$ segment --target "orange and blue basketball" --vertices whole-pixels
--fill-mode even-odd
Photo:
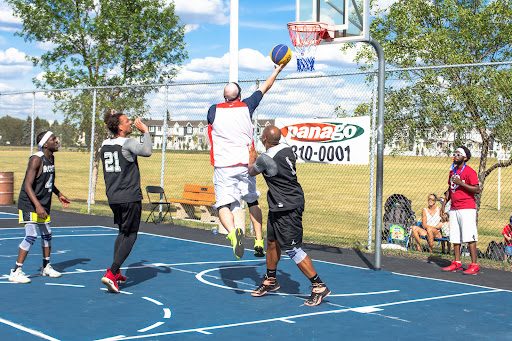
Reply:
[[[291,51],[287,46],[283,44],[279,44],[274,47],[271,51],[271,58],[274,63],[278,65],[287,64],[290,60],[292,55]]]

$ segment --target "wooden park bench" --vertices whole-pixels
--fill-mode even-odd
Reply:
[[[216,201],[214,187],[212,186],[206,186],[186,184],[183,191],[182,198],[180,199],[168,199],[168,201],[173,203],[176,208],[176,218],[181,219],[186,219],[184,218],[199,220],[202,222],[211,223],[220,223],[218,216],[218,212],[213,207]],[[201,213],[200,217],[197,217],[195,207],[199,207]]]

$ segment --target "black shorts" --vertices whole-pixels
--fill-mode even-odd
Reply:
[[[141,218],[141,201],[137,201],[139,202],[135,202],[116,204],[110,204],[111,209],[114,214],[114,223],[118,225],[120,233],[127,235],[138,232]]]
[[[304,204],[294,209],[285,211],[269,211],[267,223],[267,239],[271,241],[273,240],[277,240],[282,250],[291,250],[294,248],[302,247],[303,230],[302,221],[302,216],[304,209]]]

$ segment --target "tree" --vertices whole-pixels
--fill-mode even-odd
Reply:
[[[61,124],[57,124],[57,122],[52,125],[52,130],[59,139],[60,144],[64,147],[69,147],[75,144],[78,138],[78,132],[73,125],[66,120]]]
[[[453,131],[456,144],[466,144],[466,132],[477,131],[481,139],[480,158],[478,173],[481,192],[476,196],[477,210],[479,209],[486,178],[495,168],[511,166],[512,159],[487,166],[490,143],[498,142],[509,146],[512,132],[512,72],[510,66],[471,66],[462,68],[424,69],[392,73],[405,83],[397,88],[387,87],[386,92],[386,107],[384,132],[387,142],[396,137],[406,128],[417,138],[430,139],[433,133],[447,126]],[[387,64],[395,67],[440,66],[462,64],[506,61],[512,58],[512,0],[436,0],[432,1],[416,0],[398,0],[385,12],[379,12],[371,24],[370,33],[384,48]],[[372,68],[376,58],[371,48],[365,45],[357,55],[357,61],[363,61],[365,69]]]
[[[36,117],[34,120],[34,143],[37,143],[36,138],[39,133],[50,130],[50,125],[48,121],[40,118],[36,116]]]
[[[95,145],[93,175],[93,202],[99,163],[99,142],[105,138],[107,133],[100,116],[105,110],[114,109],[124,112],[130,116],[141,116],[148,111],[145,105],[145,96],[149,91],[156,90],[149,87],[125,88],[114,88],[121,85],[142,85],[167,82],[175,76],[180,65],[187,56],[184,40],[184,25],[179,25],[172,1],[168,4],[163,0],[6,0],[13,8],[14,14],[23,21],[23,30],[17,34],[30,42],[35,41],[51,43],[54,47],[40,57],[30,57],[34,64],[39,66],[45,71],[42,80],[34,79],[36,86],[44,88],[58,88],[112,86],[114,87],[97,92],[96,112],[100,114],[95,117]],[[78,91],[54,92],[50,95],[56,99],[56,110],[63,112],[70,123],[76,125],[77,129],[87,134],[86,140],[90,141],[92,117],[93,90]]]
[[[22,144],[23,134],[23,128],[25,121],[6,115],[0,119],[1,135],[2,137],[0,141],[2,145],[15,145],[17,146]]]
[[[30,145],[32,141],[31,140],[31,136],[32,120],[30,116],[27,116],[27,118],[25,122],[23,127],[23,131],[22,144],[25,145]]]

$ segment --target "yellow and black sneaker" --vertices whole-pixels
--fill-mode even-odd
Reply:
[[[264,240],[262,239],[255,239],[254,250],[254,256],[257,257],[264,257],[265,255],[264,244]]]
[[[308,306],[314,306],[319,305],[322,301],[322,299],[328,296],[331,292],[328,288],[324,283],[313,283],[313,287],[312,292],[310,296],[305,302],[304,304]]]
[[[280,287],[279,283],[277,282],[276,278],[270,278],[265,275],[265,277],[261,285],[255,290],[251,292],[251,295],[255,297],[259,297],[264,295],[268,292],[271,291],[275,291],[279,289]]]
[[[243,239],[243,233],[242,229],[238,228],[236,228],[228,234],[226,238],[226,239],[230,239],[231,243],[233,247],[233,251],[235,255],[238,259],[242,258],[244,254]]]

